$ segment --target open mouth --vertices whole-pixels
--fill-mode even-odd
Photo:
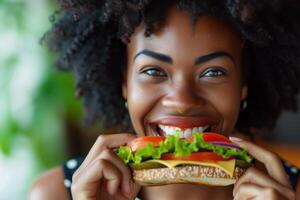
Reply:
[[[153,124],[151,127],[154,134],[154,135],[159,136],[163,136],[174,135],[175,133],[179,133],[179,137],[184,138],[191,136],[194,133],[198,133],[209,132],[213,131],[213,125],[208,125],[191,127],[187,127],[183,128],[174,126],[159,124]]]
[[[191,136],[194,133],[213,132],[217,133],[221,133],[222,131],[222,127],[223,121],[219,118],[215,117],[199,116],[164,116],[159,118],[158,118],[149,123],[150,127],[150,132],[149,130],[148,135],[157,136],[164,136],[173,135],[177,133],[179,133],[179,137],[184,138]]]

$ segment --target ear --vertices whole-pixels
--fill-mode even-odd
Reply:
[[[244,100],[247,98],[248,94],[248,85],[247,84],[243,84],[242,89],[242,94],[241,99]]]
[[[122,95],[125,100],[127,99],[127,85],[126,81],[123,81],[122,86]]]
[[[127,70],[125,70],[127,69],[123,70],[122,75],[122,95],[125,100],[127,100],[128,87],[127,84]]]

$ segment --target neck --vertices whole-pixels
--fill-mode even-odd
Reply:
[[[199,185],[189,184],[170,184],[172,185],[157,186],[147,187],[143,187],[141,191],[141,196],[142,200],[165,200],[169,199],[176,200],[184,199],[193,200],[198,200],[211,199],[209,200],[219,199],[228,200],[233,198],[232,195],[233,186],[222,186],[218,187],[214,186]]]

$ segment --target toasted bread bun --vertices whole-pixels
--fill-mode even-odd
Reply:
[[[232,177],[220,169],[215,167],[194,165],[188,166],[181,166],[173,168],[157,168],[153,169],[133,170],[133,179],[141,185],[153,186],[169,184],[184,183],[189,183],[210,185],[219,186],[224,186],[234,184],[236,180],[247,170],[240,167],[236,167]]]

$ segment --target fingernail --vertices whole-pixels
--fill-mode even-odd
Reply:
[[[234,142],[239,142],[243,141],[243,139],[235,137],[230,136],[229,139]]]

